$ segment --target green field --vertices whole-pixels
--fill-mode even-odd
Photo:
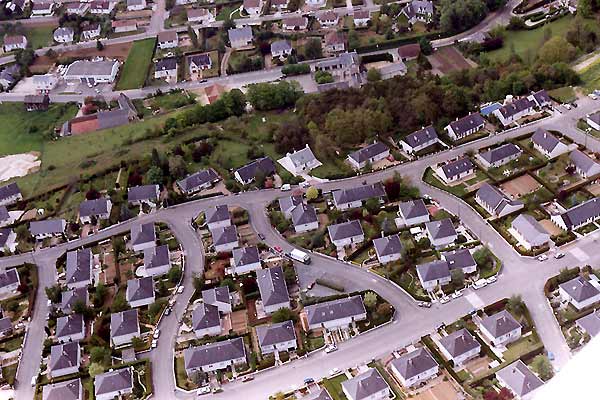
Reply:
[[[552,90],[548,91],[549,96],[557,101],[561,103],[569,103],[575,101],[577,97],[573,88],[571,87],[563,87]]]
[[[149,70],[156,45],[156,38],[149,38],[144,40],[134,41],[122,70],[116,89],[119,90],[124,90],[140,88],[144,85]]]
[[[28,41],[33,49],[37,49],[51,45],[52,43],[53,31],[57,28],[51,26],[49,27],[45,27],[27,28],[25,31],[25,36],[27,37]]]
[[[594,62],[579,73],[581,80],[581,85],[585,88],[587,92],[592,92],[593,90],[600,89],[600,59]]]

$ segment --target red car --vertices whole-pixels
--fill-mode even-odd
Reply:
[[[279,246],[274,246],[274,250],[277,252],[281,253],[283,251],[281,247]]]

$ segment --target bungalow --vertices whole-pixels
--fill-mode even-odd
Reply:
[[[511,200],[497,188],[485,182],[477,191],[475,197],[475,201],[490,214],[493,218],[500,218],[520,210],[524,208],[524,203],[518,200]]]
[[[494,149],[491,149],[485,152],[478,154],[477,158],[486,169],[492,168],[496,168],[504,165],[518,158],[522,155],[523,151],[519,147],[512,143],[507,143]]]
[[[178,69],[177,60],[175,57],[167,57],[155,61],[154,66],[154,79],[165,79],[168,81],[172,81],[177,82],[177,73]]]
[[[255,160],[236,170],[234,174],[235,179],[242,185],[247,185],[251,183],[255,180],[257,176],[268,177],[276,173],[276,168],[275,164],[271,158],[267,157],[263,157]]]
[[[483,129],[485,125],[485,121],[479,112],[471,113],[469,115],[451,122],[444,129],[448,135],[452,140],[457,141],[471,135],[476,133],[482,129]]]
[[[243,8],[250,17],[256,17],[260,15],[263,7],[263,1],[261,0],[243,0]]]
[[[527,251],[532,249],[532,248],[544,246],[550,242],[550,235],[546,230],[533,216],[526,214],[521,214],[511,222],[511,228],[509,231]]]
[[[19,49],[25,49],[28,43],[27,38],[23,35],[5,35],[4,37],[3,44],[4,52],[8,52]]]
[[[292,169],[289,171],[297,175],[307,173],[313,169],[318,167],[323,164],[317,160],[307,143],[305,147],[299,150],[292,153],[287,153],[286,158],[290,160],[291,165],[289,167]]]
[[[600,218],[600,198],[594,198],[573,207],[561,214],[551,215],[551,221],[562,229],[568,231],[575,230],[581,227],[597,220]]]
[[[116,5],[116,2],[104,0],[96,0],[91,2],[90,11],[91,14],[106,15],[110,14],[113,10]]]
[[[294,325],[292,321],[285,321],[285,322],[274,324],[267,326],[264,325],[255,327],[256,334],[261,352],[261,354],[265,355],[281,351],[288,352],[297,348],[297,343]]]
[[[68,66],[63,76],[68,85],[84,83],[93,86],[99,83],[112,83],[115,81],[119,68],[119,61],[115,60],[89,61],[91,60],[77,60]]]
[[[452,161],[447,162],[439,167],[435,171],[440,178],[447,184],[463,179],[470,177],[475,173],[475,166],[471,160],[467,157],[462,157]]]
[[[46,93],[42,95],[28,95],[24,96],[24,103],[25,107],[28,112],[35,111],[47,111],[49,107],[50,102],[49,97]]]
[[[496,372],[496,377],[499,385],[506,388],[514,395],[516,399],[520,399],[531,398],[534,391],[545,383],[536,375],[519,359],[518,360]]]
[[[203,290],[202,295],[203,302],[217,307],[219,311],[224,314],[232,313],[232,307],[231,303],[229,290],[228,286],[219,286],[211,289]]]
[[[213,13],[209,9],[203,8],[193,8],[187,10],[187,16],[188,22],[203,25],[207,25],[215,21],[216,19]]]
[[[569,156],[570,160],[576,171],[583,179],[588,179],[597,175],[600,174],[600,164],[595,161],[587,155],[579,150],[576,149],[571,152]]]
[[[80,378],[74,379],[48,384],[42,386],[42,399],[45,400],[57,399],[64,400],[84,400],[84,392]]]
[[[56,324],[56,338],[59,343],[63,343],[83,340],[85,336],[85,322],[82,314],[72,314],[58,318]]]
[[[46,1],[41,1],[37,2],[34,2],[31,7],[31,18],[40,17],[48,17],[53,15],[54,7],[55,3]]]
[[[252,28],[248,26],[238,28],[232,28],[228,30],[228,36],[230,44],[233,49],[238,49],[246,47],[251,45],[253,40],[253,35]]]
[[[177,181],[177,185],[182,192],[187,195],[191,195],[202,190],[207,189],[211,187],[220,180],[220,178],[215,171],[211,168],[199,171],[179,181]]]
[[[127,0],[126,2],[128,11],[140,11],[146,8],[147,4],[146,5],[146,0]]]
[[[446,261],[435,261],[424,264],[417,265],[417,274],[422,286],[426,291],[431,292],[437,288],[448,284],[451,280],[451,276],[449,266]]]
[[[18,82],[21,77],[20,68],[18,64],[13,64],[8,66],[0,71],[0,86],[6,91],[12,87]]]
[[[303,199],[302,195],[294,195],[278,199],[280,210],[284,215],[286,219],[290,219],[292,214],[292,210],[298,205],[304,203],[304,199]]]
[[[330,10],[319,13],[317,16],[317,19],[322,27],[331,27],[337,25],[339,22],[339,15],[334,11]]]
[[[535,149],[546,157],[550,159],[557,157],[562,154],[566,153],[568,150],[568,146],[563,143],[557,138],[552,134],[542,128],[538,128],[532,136],[531,139],[534,149]]]
[[[220,317],[218,308],[212,304],[199,303],[192,313],[192,326],[196,338],[200,339],[206,336],[217,336],[222,334],[222,330]]]
[[[324,39],[324,49],[329,53],[337,53],[342,52],[346,50],[346,40],[345,36],[343,32],[335,31],[327,33]]]
[[[151,185],[145,185],[132,187],[128,188],[128,203],[135,206],[140,206],[143,204],[148,204],[154,206],[158,202],[160,191],[159,186],[155,184]]]
[[[534,102],[536,106],[536,107],[541,108],[548,106],[550,106],[552,102],[549,95],[545,89],[543,89],[539,91],[531,94],[528,98],[529,100]]]
[[[161,245],[153,248],[145,249],[144,254],[143,276],[150,276],[154,277],[163,275],[169,272],[171,267],[170,256],[168,245]]]
[[[348,400],[378,400],[389,399],[390,395],[390,388],[386,381],[375,368],[369,368],[367,371],[359,374],[350,379],[346,380],[341,383],[343,393],[344,393]]]
[[[596,130],[600,130],[600,111],[599,111],[586,115],[586,122],[588,126]]]
[[[580,276],[559,285],[559,293],[562,300],[570,303],[578,310],[588,307],[599,301],[600,301],[600,291],[597,286],[592,284],[586,279]]]
[[[392,373],[405,388],[410,388],[421,384],[436,376],[439,371],[439,365],[428,351],[424,348],[420,348],[394,359],[390,364],[390,369]]]
[[[162,50],[170,49],[178,47],[178,35],[176,31],[163,31],[158,34],[158,47]]]
[[[405,153],[409,154],[413,154],[433,145],[438,143],[438,136],[436,131],[433,126],[428,126],[412,133],[404,137],[399,143]]]
[[[521,336],[522,326],[507,310],[503,310],[490,316],[486,316],[480,320],[479,328],[484,337],[495,346],[504,346],[519,339]]]
[[[311,390],[311,393],[303,397],[303,400],[332,400],[332,398],[329,394],[325,388],[318,388],[315,390]]]
[[[271,314],[282,308],[291,308],[289,295],[283,271],[283,269],[279,266],[262,270],[258,270],[256,277],[262,303],[265,313]]]
[[[155,230],[154,223],[150,222],[151,223],[140,224],[136,224],[132,225],[130,232],[131,240],[131,246],[134,252],[138,252],[155,247],[156,245],[156,234]]]
[[[69,343],[59,344],[51,346],[49,365],[49,376],[54,379],[58,377],[76,373],[78,372],[81,361],[81,351],[79,342],[71,342]]]
[[[80,249],[82,250],[71,251],[67,252],[66,263],[66,286],[71,289],[80,288],[84,288],[93,283],[93,277],[92,273],[93,263],[93,255],[91,249]]]
[[[20,278],[18,272],[16,268],[12,268],[0,272],[0,294],[2,297],[6,297],[11,294],[16,294],[17,290],[20,285]]]
[[[593,338],[600,333],[600,311],[595,311],[585,316],[580,318],[575,322],[577,327],[583,332],[588,334]]]
[[[215,252],[219,253],[222,252],[230,252],[235,248],[239,246],[238,236],[237,233],[237,229],[235,225],[218,228],[212,231],[211,230]]]
[[[109,219],[112,208],[112,201],[108,198],[98,198],[100,199],[88,200],[80,203],[79,210],[79,218],[82,224],[86,224],[91,223],[94,219],[99,220],[105,220]]]
[[[361,207],[365,201],[372,199],[376,199],[381,202],[382,198],[386,195],[383,185],[379,182],[371,185],[356,186],[351,188],[345,189],[334,190],[332,194],[335,207],[340,210],[348,210],[346,209]]]
[[[432,245],[437,248],[446,247],[454,243],[458,237],[452,221],[450,218],[448,218],[438,221],[433,221],[425,223],[425,228]]]
[[[126,32],[137,31],[138,27],[137,22],[136,20],[114,20],[116,21],[112,21],[111,26],[114,32],[117,33],[122,33]]]
[[[192,346],[187,348],[183,351],[184,355],[184,366],[189,377],[195,372],[209,372],[228,369],[226,368],[246,363],[246,352],[243,338],[239,337],[234,339],[198,346]]]
[[[205,222],[207,225],[209,230],[212,231],[218,228],[223,228],[231,226],[231,220],[229,210],[227,205],[218,205],[216,206],[207,208],[205,212]]]
[[[50,220],[34,221],[30,222],[29,229],[32,236],[37,240],[41,240],[52,237],[60,237],[64,235],[66,227],[66,221],[63,219],[48,219]]]
[[[295,233],[302,233],[318,229],[319,225],[319,221],[314,206],[300,203],[291,210],[291,218]]]
[[[16,233],[13,229],[7,228],[0,228],[0,251],[7,252],[15,252],[17,245],[17,237]]]
[[[370,14],[369,10],[355,10],[353,14],[353,23],[355,28],[360,28],[367,27],[370,21]]]
[[[471,335],[467,329],[463,328],[439,339],[439,348],[446,359],[453,362],[456,367],[462,365],[469,360],[479,355],[481,348],[480,343]]]
[[[510,125],[521,118],[532,113],[536,104],[535,102],[526,97],[521,97],[493,111],[492,114],[498,118],[501,123],[504,127]]]
[[[334,300],[307,306],[304,309],[307,317],[306,321],[308,325],[305,330],[322,329],[332,330],[339,329],[346,329],[356,322],[364,320],[368,317],[366,311],[361,295],[356,295],[351,297]]]
[[[376,254],[380,264],[384,264],[399,260],[402,256],[403,248],[399,236],[396,234],[385,237],[377,238],[373,240],[373,244],[375,249]]]
[[[331,242],[338,248],[340,248],[354,244],[362,243],[364,240],[364,233],[361,225],[358,220],[355,220],[328,226],[328,231]]]
[[[189,74],[198,74],[202,72],[200,71],[211,69],[212,67],[212,60],[209,53],[203,53],[201,54],[196,54],[187,56],[187,63],[189,70]]]
[[[278,58],[282,59],[292,54],[293,49],[291,43],[286,40],[278,40],[271,43],[270,48],[272,58]]]
[[[406,226],[410,226],[417,225],[429,222],[430,218],[428,210],[423,200],[421,199],[417,199],[415,200],[411,200],[399,203],[399,214],[402,218]]]
[[[347,159],[353,168],[358,170],[364,168],[368,164],[373,164],[390,156],[390,152],[389,147],[380,142],[376,142],[361,149],[351,153],[348,155]]]
[[[61,300],[59,308],[64,314],[69,314],[73,312],[73,307],[78,303],[82,303],[87,306],[89,303],[89,294],[86,286],[80,288],[72,289],[68,289],[62,292],[61,293]]]
[[[100,400],[111,400],[117,397],[122,397],[132,393],[134,388],[133,377],[133,367],[128,367],[115,370],[108,370],[110,371],[95,376],[94,381],[95,399]]]
[[[431,21],[433,17],[434,9],[433,2],[424,0],[412,0],[402,9],[401,13],[405,15],[409,23],[413,24],[417,22],[422,22],[427,23]]]
[[[261,269],[261,261],[258,249],[253,246],[251,247],[245,247],[233,249],[233,256],[230,263],[233,273],[237,275],[244,274],[248,273],[252,271],[256,271]]]
[[[116,313],[111,314],[110,331],[111,342],[114,347],[118,347],[130,344],[134,337],[140,337],[140,328],[138,318],[138,313],[137,308]]]
[[[38,93],[47,93],[51,90],[55,88],[58,83],[58,76],[51,74],[47,74],[43,75],[33,75],[33,83],[35,88]]]
[[[455,269],[460,269],[466,274],[470,274],[475,273],[477,268],[477,264],[472,255],[469,249],[460,249],[447,252],[441,254],[442,259],[446,261],[450,270],[451,271]]]
[[[290,17],[292,18],[287,18],[283,19],[282,24],[283,29],[286,30],[293,30],[297,31],[302,30],[306,30],[308,25],[308,18],[304,17]]]
[[[92,23],[85,25],[82,29],[82,36],[84,40],[93,40],[99,38],[101,33],[101,28],[99,23]]]
[[[132,308],[140,307],[152,304],[155,300],[154,281],[152,277],[143,277],[136,279],[131,279],[127,281],[126,298],[127,301]]]

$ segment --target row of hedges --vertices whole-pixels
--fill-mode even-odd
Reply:
[[[544,286],[544,292],[547,298],[551,292],[555,291],[559,285],[577,277],[580,272],[580,267],[575,267],[570,269],[566,269],[566,273],[561,277],[560,274],[552,277],[547,280]]]

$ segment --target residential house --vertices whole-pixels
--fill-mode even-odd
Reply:
[[[536,375],[519,359],[518,360],[496,372],[496,377],[499,385],[506,388],[514,395],[516,399],[530,399],[536,389],[543,385],[545,383]]]
[[[112,208],[112,201],[108,198],[99,198],[92,200],[87,200],[80,203],[79,210],[79,218],[82,224],[93,223],[91,222],[95,219],[99,221],[109,219]]]
[[[286,219],[290,219],[292,214],[292,210],[298,205],[304,203],[303,195],[293,195],[288,197],[283,197],[278,200],[279,204],[280,210],[284,215]]]
[[[331,27],[337,25],[339,22],[339,16],[336,12],[332,10],[328,10],[320,13],[317,15],[317,19],[322,27]]]
[[[229,287],[227,286],[220,286],[216,287],[202,291],[202,298],[204,303],[212,305],[217,307],[220,313],[227,314],[232,312],[232,307],[230,298]]]
[[[282,12],[286,10],[287,10],[289,4],[289,0],[271,0],[270,3],[271,7],[275,9],[278,12]]]
[[[433,19],[434,7],[432,1],[422,0],[412,0],[402,9],[401,13],[405,15],[411,25],[412,24],[419,22],[429,23]]]
[[[46,94],[42,95],[26,95],[24,98],[24,103],[25,107],[28,112],[35,111],[47,111],[50,103],[49,96]]]
[[[187,16],[188,22],[197,24],[202,25],[207,25],[215,21],[216,19],[213,13],[209,9],[203,8],[193,8],[187,10]]]
[[[200,339],[206,336],[217,336],[222,334],[222,330],[220,317],[218,308],[214,305],[203,303],[199,303],[192,313],[192,326],[195,336]]]
[[[87,286],[93,284],[93,276],[92,272],[93,264],[93,254],[90,248],[67,252],[66,263],[66,286],[71,289],[89,287]]]
[[[403,247],[400,240],[399,236],[396,234],[388,236],[374,239],[373,242],[376,254],[380,264],[384,264],[396,261],[402,257]]]
[[[376,199],[381,202],[382,198],[386,195],[385,190],[382,184],[379,182],[374,184],[357,186],[351,188],[335,190],[332,192],[333,200],[335,207],[340,210],[344,210],[361,207],[363,203],[370,199]]]
[[[361,295],[355,295],[355,296],[333,300],[304,307],[306,315],[306,321],[308,325],[304,330],[325,329],[329,330],[342,329],[346,329],[352,326],[356,322],[364,320],[368,317],[366,311]]]
[[[288,56],[292,54],[293,49],[291,43],[286,40],[278,40],[273,42],[272,42],[270,46],[272,58],[278,58],[283,59]]]
[[[250,17],[256,17],[260,15],[263,7],[263,1],[261,0],[243,0],[243,8]]]
[[[186,371],[189,377],[196,372],[209,372],[228,369],[226,368],[246,363],[246,352],[243,338],[239,337],[234,339],[197,346],[188,347],[183,351],[184,355],[184,364]]]
[[[161,50],[165,50],[175,48],[178,46],[178,35],[176,31],[163,31],[158,34],[158,46]]]
[[[540,91],[533,93],[529,96],[528,95],[529,100],[534,102],[536,106],[536,107],[541,108],[549,106],[551,106],[552,101],[549,95],[545,89],[540,90]]]
[[[600,333],[600,311],[595,311],[587,315],[576,320],[576,325],[583,333],[587,333],[590,337],[594,337]]]
[[[288,18],[284,18],[282,22],[282,26],[284,30],[292,30],[297,31],[302,30],[306,30],[308,26],[308,18],[304,17],[292,17]]]
[[[375,142],[367,146],[354,152],[350,153],[347,158],[352,167],[357,170],[365,168],[369,164],[373,164],[390,156],[390,152],[388,146],[380,142]]]
[[[285,322],[274,324],[268,326],[264,325],[258,326],[255,328],[259,346],[262,354],[265,355],[281,351],[288,352],[297,348],[297,343],[295,330],[293,321],[285,321]]]
[[[583,179],[588,179],[597,175],[600,174],[600,164],[595,161],[590,157],[581,151],[576,149],[572,151],[569,155],[570,160],[576,171]]]
[[[358,220],[354,220],[329,226],[328,231],[331,242],[338,248],[340,248],[354,244],[362,243],[364,240],[364,233],[361,225]]]
[[[16,64],[12,64],[1,70],[0,73],[0,86],[6,91],[13,87],[19,80],[21,77],[20,66]]]
[[[533,248],[544,246],[550,242],[550,235],[546,230],[533,216],[526,214],[521,214],[511,222],[511,228],[509,231],[527,251]]]
[[[58,377],[76,373],[78,372],[81,361],[81,351],[79,342],[68,342],[70,343],[59,344],[51,346],[49,364],[49,376],[54,379]]]
[[[531,139],[534,148],[546,157],[550,159],[557,157],[562,154],[566,153],[568,150],[568,146],[563,143],[551,133],[542,128],[538,128],[532,136]]]
[[[409,352],[391,361],[389,368],[398,381],[406,388],[410,388],[418,385],[431,379],[437,375],[439,371],[439,366],[431,354],[424,348],[420,348]]]
[[[417,225],[429,222],[430,218],[428,210],[423,200],[421,199],[417,199],[415,200],[411,200],[399,203],[399,213],[403,220],[406,226],[410,226]]]
[[[155,61],[154,66],[154,79],[164,79],[170,81],[177,82],[177,73],[178,69],[177,60],[175,57],[167,57]]]
[[[35,239],[39,241],[47,238],[54,237],[60,237],[64,236],[66,227],[66,221],[63,219],[51,219],[47,220],[35,221],[30,222],[29,229],[30,233]]]
[[[4,5],[5,10],[7,14],[14,15],[22,14],[25,9],[25,0],[8,0]],[[35,17],[32,14],[31,17]]]
[[[7,228],[0,228],[0,251],[5,252],[15,252],[17,245],[17,237],[16,233],[13,229]]]
[[[212,235],[215,252],[219,253],[222,252],[230,252],[235,248],[239,246],[237,230],[236,225],[226,226],[227,227],[216,228],[211,231]]]
[[[287,153],[286,156],[291,162],[292,172],[296,174],[296,175],[310,172],[313,169],[323,164],[317,160],[307,143],[305,147],[299,150],[292,153]]]
[[[567,231],[572,231],[597,220],[600,218],[600,198],[593,198],[578,205],[574,206],[561,214],[551,215],[551,221],[560,228]]]
[[[150,276],[154,277],[163,275],[168,273],[171,268],[170,255],[168,245],[163,245],[154,247],[144,250],[144,257],[143,276]]]
[[[23,35],[5,35],[3,40],[3,44],[4,52],[8,52],[19,49],[25,49],[28,43],[27,38]]]
[[[335,31],[327,33],[324,39],[324,49],[329,53],[337,53],[342,52],[346,50],[346,40],[345,36],[343,32]]]
[[[53,36],[54,41],[58,43],[69,43],[73,42],[74,38],[74,32],[72,28],[70,27],[59,27],[54,31]]]
[[[455,367],[462,365],[473,358],[479,355],[481,348],[480,344],[471,334],[467,329],[463,328],[448,335],[443,337],[439,341],[439,348],[446,359],[453,362]]]
[[[8,225],[12,224],[15,220],[15,218],[11,216],[6,206],[0,206],[0,227],[8,226]]]
[[[216,172],[211,168],[199,171],[177,182],[177,185],[182,192],[187,195],[191,195],[202,190],[207,189],[211,187],[220,180],[220,179]]]
[[[412,43],[410,44],[403,45],[398,48],[398,55],[400,60],[404,62],[404,61],[408,61],[413,60],[418,58],[421,53],[421,49],[419,43]]]
[[[90,8],[90,4],[86,2],[79,2],[75,1],[77,2],[70,2],[66,4],[66,10],[67,14],[70,14],[82,16],[86,14]]]
[[[369,368],[367,371],[359,374],[350,379],[346,380],[341,383],[343,393],[344,393],[348,400],[378,400],[389,399],[390,395],[390,388],[386,381],[375,368]]]
[[[450,122],[444,129],[448,135],[452,140],[457,141],[466,137],[474,134],[483,129],[485,125],[485,121],[481,114],[477,112],[468,115],[460,119],[457,118],[455,121]]]
[[[189,70],[189,74],[198,74],[202,72],[200,71],[211,69],[212,67],[212,60],[209,53],[202,53],[200,54],[196,54],[187,56],[187,63]]]
[[[2,338],[9,337],[13,332],[13,326],[12,321],[10,317],[4,317],[0,319],[0,338]]]
[[[56,338],[59,343],[63,343],[83,340],[85,336],[85,322],[82,314],[72,314],[58,318],[56,324]]]
[[[282,308],[291,308],[289,295],[283,270],[280,266],[263,269],[256,272],[257,276],[256,277],[262,303],[262,305],[266,314],[271,314]]]
[[[317,8],[324,7],[326,4],[326,0],[306,0],[305,4],[310,7],[313,8]]]
[[[156,247],[156,234],[155,230],[154,223],[150,222],[151,223],[140,224],[136,224],[132,225],[130,232],[131,240],[131,246],[134,252],[139,252],[148,249]]]
[[[113,370],[94,376],[94,390],[96,400],[111,400],[117,397],[123,397],[129,394],[133,393],[133,389],[134,385],[133,380],[133,367],[120,368],[122,369]]]
[[[212,231],[218,228],[223,228],[231,226],[231,220],[229,210],[227,205],[218,205],[213,207],[209,207],[205,212],[205,222],[211,232]]]
[[[99,38],[101,33],[101,28],[99,23],[91,23],[82,27],[82,33],[81,33],[84,40],[93,40]]]
[[[405,153],[409,154],[413,154],[433,145],[438,143],[438,136],[436,131],[433,126],[428,126],[412,133],[404,137],[399,143]]]
[[[291,210],[291,217],[293,228],[296,233],[302,233],[318,229],[319,225],[319,221],[314,207],[310,204],[300,203]]]
[[[506,164],[513,160],[517,159],[522,155],[523,151],[519,147],[512,143],[507,143],[498,147],[484,152],[477,155],[477,158],[486,169],[493,168],[497,168]]]
[[[116,313],[111,314],[110,331],[111,342],[114,347],[118,347],[130,344],[134,337],[140,337],[140,329],[137,309],[131,309]]]
[[[146,0],[127,0],[126,2],[128,11],[140,11],[146,8],[147,4],[146,5]]]
[[[600,111],[599,111],[586,115],[586,122],[590,128],[597,130],[600,130]]]
[[[103,60],[99,61],[81,60],[77,60],[68,66],[63,76],[69,85],[75,84],[84,83],[91,87],[99,83],[112,83],[115,81],[119,68],[119,61],[115,60]]]
[[[84,400],[84,390],[82,386],[80,378],[48,384],[42,386],[42,400]]]
[[[447,184],[471,177],[475,172],[475,166],[469,158],[465,156],[457,159],[453,161],[449,161],[435,169],[436,174]]]
[[[247,185],[253,182],[257,176],[268,177],[276,173],[276,168],[275,164],[271,158],[267,157],[263,157],[258,159],[257,159],[236,170],[234,174],[235,179],[242,185]]]
[[[319,91],[326,91],[332,88],[345,89],[349,88],[351,86],[355,87],[361,82],[360,71],[360,62],[356,52],[345,52],[336,57],[317,62],[314,66],[315,71],[323,71],[328,72],[339,81],[328,84],[319,84]]]
[[[472,255],[469,249],[460,249],[446,252],[441,254],[442,259],[448,263],[448,267],[451,271],[455,269],[460,269],[466,274],[471,274],[476,272],[477,268],[477,264]]]
[[[65,314],[69,314],[73,311],[73,307],[78,303],[82,303],[87,306],[89,303],[89,295],[87,287],[79,287],[81,288],[69,289],[61,292],[61,300],[59,308]]]
[[[529,115],[534,111],[534,107],[537,106],[535,102],[526,97],[521,97],[507,104],[492,112],[493,115],[496,116],[501,123],[504,127],[508,126],[512,124],[521,118],[525,116]]]
[[[16,268],[13,268],[0,271],[0,295],[5,298],[11,294],[16,294],[17,290],[20,285],[20,279],[19,274]]]
[[[435,291],[436,288],[446,285],[451,282],[451,275],[448,263],[444,260],[430,262],[425,264],[417,265],[417,274],[421,283],[421,285],[426,291],[430,292]]]
[[[128,203],[135,206],[141,206],[142,204],[146,204],[154,206],[158,202],[160,191],[159,186],[155,184],[145,185],[132,187],[128,188]]]
[[[47,1],[39,1],[33,3],[31,7],[31,18],[40,17],[48,17],[53,15],[55,3]]]
[[[303,396],[303,400],[332,400],[332,398],[329,394],[325,388],[318,388],[310,391],[312,392],[304,397]]]
[[[370,14],[369,10],[355,10],[353,14],[353,23],[355,28],[360,28],[367,27],[370,21]]]
[[[120,33],[136,31],[138,30],[137,20],[114,20],[116,21],[112,21],[111,26],[114,32],[116,33]]]
[[[426,231],[432,245],[437,248],[446,247],[454,243],[458,237],[455,229],[451,219],[447,218],[442,220],[436,221],[426,222],[425,227]]]
[[[33,75],[33,83],[35,88],[38,93],[48,93],[57,86],[58,82],[58,76],[51,74],[47,74],[43,75]]]
[[[228,30],[228,36],[230,44],[233,49],[238,49],[246,47],[252,45],[253,37],[252,28],[249,26],[239,28],[232,28]]]
[[[490,316],[486,316],[481,319],[479,326],[481,332],[486,339],[495,346],[504,346],[517,340],[521,337],[522,326],[507,310],[503,310]]]
[[[152,277],[143,277],[136,279],[131,279],[127,281],[126,298],[127,301],[132,308],[140,307],[152,304],[155,300],[154,281]]]
[[[248,273],[252,271],[256,271],[261,269],[261,262],[258,249],[253,246],[249,247],[234,248],[232,254],[233,256],[230,263],[233,274],[239,275]]]
[[[475,195],[475,201],[490,214],[493,218],[500,218],[520,210],[524,208],[524,203],[518,200],[511,200],[497,188],[487,183],[482,184]]]
[[[591,306],[600,300],[600,291],[597,284],[593,284],[588,280],[580,276],[577,277],[558,286],[561,299],[570,303],[578,310]]]
[[[91,14],[103,15],[107,15],[111,13],[116,5],[116,2],[105,0],[95,0],[91,2],[90,11]]]

